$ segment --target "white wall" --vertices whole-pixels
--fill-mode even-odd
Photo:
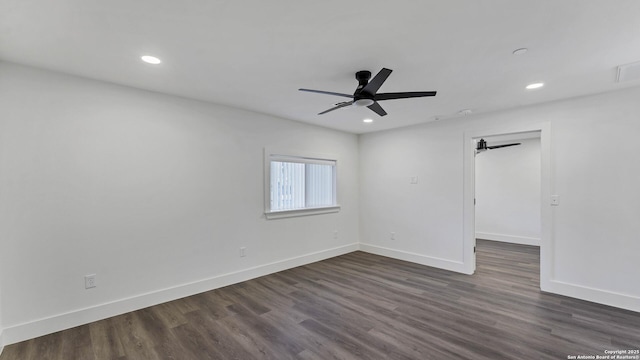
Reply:
[[[519,142],[521,145],[485,151],[477,154],[475,158],[476,213],[475,220],[476,238],[539,246],[541,227],[540,201],[541,191],[540,187],[541,171],[540,165],[541,157],[539,137],[534,139],[516,140],[508,142]],[[489,145],[498,144],[488,139]]]
[[[2,313],[3,309],[2,304],[2,287],[0,282],[0,355],[1,355],[4,348],[4,340],[3,333],[4,331],[2,317]],[[0,273],[2,272],[1,267],[2,269],[2,265],[0,262]]]
[[[5,341],[9,343],[272,272],[355,250],[359,239],[358,216],[358,143],[357,136],[254,113],[0,62],[0,217],[2,306]],[[313,153],[335,154],[338,159],[340,213],[274,220],[263,219],[263,151],[264,147],[290,148]],[[85,291],[83,276],[92,273],[97,274],[97,288]],[[239,258],[239,246],[246,246],[247,257]]]
[[[6,249],[4,242],[2,237],[0,237],[0,355],[2,354],[4,347],[5,343],[4,338],[4,329],[3,314],[5,310],[3,306],[3,285],[2,281],[4,272],[5,274],[4,264],[4,260]],[[1,195],[3,190],[0,187],[0,201],[2,200]]]
[[[640,311],[640,267],[636,258],[640,250],[640,222],[636,220],[640,214],[640,163],[637,159],[640,128],[640,87],[617,92],[568,100],[513,110],[430,123],[424,125],[360,136],[361,218],[361,247],[380,253],[462,272],[466,270],[463,253],[463,181],[464,177],[463,148],[465,133],[516,125],[550,123],[551,169],[550,188],[553,193],[560,195],[560,206],[553,207],[550,244],[551,284],[547,291]],[[411,176],[419,176],[418,184],[410,185]],[[396,231],[396,240],[390,240],[389,231]]]
[[[552,269],[553,286],[550,291],[640,311],[640,269],[637,265],[640,204],[640,162],[636,161],[640,89],[635,89],[372,134],[356,136],[250,112],[7,64],[0,62],[0,248],[1,320],[6,344],[300,264],[355,250],[359,239],[364,250],[463,272],[463,133],[513,124],[551,123],[552,167],[551,188],[562,197],[560,206],[553,208]],[[314,153],[333,153],[339,157],[339,191],[342,210],[335,214],[266,221],[263,217],[263,147],[288,147]],[[98,288],[85,291],[82,276],[96,272]],[[238,258],[238,247],[247,246],[247,258]]]
[[[361,248],[368,251],[462,272],[462,242],[461,209],[463,180],[461,176],[451,176],[462,171],[462,127],[443,123],[435,123],[428,126],[402,128],[397,130],[364,135],[360,137],[360,174]],[[417,184],[411,184],[411,177],[417,177]],[[392,231],[395,239],[391,240]]]

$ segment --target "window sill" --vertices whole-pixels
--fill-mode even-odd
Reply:
[[[305,216],[323,214],[339,212],[340,210],[340,205],[333,206],[313,208],[310,208],[280,211],[269,212],[265,212],[265,217],[270,220],[273,219],[287,218],[294,217]]]

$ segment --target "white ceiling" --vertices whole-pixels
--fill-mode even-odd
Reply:
[[[445,1],[423,0],[330,0],[320,1],[298,0],[108,0],[0,0],[0,59],[165,93],[213,102],[356,133],[376,131],[441,119],[450,122],[462,108],[479,113],[640,85],[638,81],[616,83],[616,66],[640,60],[640,0],[449,0]],[[367,108],[345,108],[320,116],[316,115],[344,98],[296,91],[302,87],[352,94],[357,84],[353,74],[359,70],[379,71],[383,66],[395,70],[379,92],[438,90],[436,97],[384,101],[380,103],[390,115],[381,118]],[[144,54],[155,55],[164,61],[158,67],[142,63],[138,58]],[[525,84],[543,81],[547,86],[535,91],[525,91]],[[525,55],[512,55],[512,51],[524,47],[530,49]],[[375,120],[370,125],[362,122],[367,116]]]

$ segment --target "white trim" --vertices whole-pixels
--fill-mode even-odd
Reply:
[[[309,164],[314,164],[336,166],[336,160],[332,159],[324,159],[320,157],[308,157],[302,156],[282,155],[273,153],[269,155],[269,161],[286,162],[298,163]]]
[[[269,212],[265,212],[265,217],[268,219],[276,219],[293,217],[313,215],[331,213],[339,212],[341,208],[339,204],[334,206],[330,206],[313,208],[309,208],[289,210]]]
[[[548,122],[540,125],[541,137],[541,202],[541,219],[540,250],[540,257],[541,261],[540,266],[540,284],[541,290],[546,291],[549,283],[553,277],[554,254],[553,223],[552,208],[549,203],[552,194],[555,190],[555,185],[552,180],[553,178],[553,161],[551,143],[551,126]]]
[[[640,312],[640,297],[619,293],[613,292],[606,290],[588,287],[564,282],[556,280],[551,280],[548,284],[546,292],[557,294],[570,297],[601,304],[638,312]]]
[[[469,274],[466,270],[463,263],[458,261],[428,256],[420,254],[387,248],[369,244],[360,243],[360,250],[364,252],[370,253],[410,262],[460,273]]]
[[[358,250],[358,243],[337,247],[246,269],[168,288],[93,306],[28,322],[7,327],[3,330],[4,346],[85,324],[166,302],[174,300],[248,280],[333,257],[343,255]]]
[[[491,233],[476,232],[475,235],[476,239],[483,239],[502,242],[520,244],[525,245],[540,246],[540,238],[520,236],[516,235],[499,234]]]
[[[463,252],[462,256],[465,273],[471,274],[475,273],[476,267],[476,258],[474,250],[476,245],[475,236],[475,165],[476,145],[473,136],[465,131],[463,146]]]
[[[2,328],[0,328],[0,357],[4,349],[4,338],[3,334],[4,332]]]

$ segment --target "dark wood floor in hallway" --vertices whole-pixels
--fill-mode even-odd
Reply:
[[[534,247],[478,240],[477,271],[473,277],[360,252],[353,253],[89,324],[6,347],[0,360],[141,359],[424,359],[567,359],[568,355],[604,355],[604,350],[640,349],[640,314],[555,295],[540,293],[539,288],[539,250]]]

